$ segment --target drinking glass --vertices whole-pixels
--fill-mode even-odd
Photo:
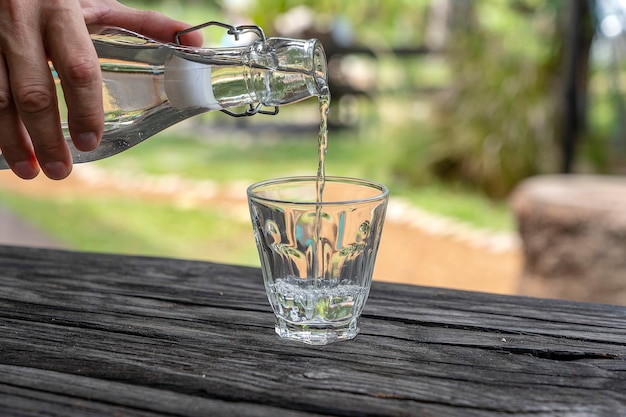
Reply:
[[[361,179],[338,177],[326,177],[321,192],[317,177],[289,177],[267,180],[250,185],[247,192],[254,233],[260,258],[266,292],[276,318],[275,331],[280,337],[315,345],[324,345],[332,342],[354,338],[359,333],[359,319],[369,293],[376,256],[380,241],[389,193],[384,185]],[[319,203],[320,192],[323,197]]]

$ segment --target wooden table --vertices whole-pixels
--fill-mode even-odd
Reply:
[[[626,307],[496,295],[375,282],[363,316],[361,333],[355,340],[318,347],[283,341],[273,333],[273,316],[265,296],[260,269],[181,260],[119,256],[0,246],[0,416],[311,416],[322,415],[347,416],[626,416]]]

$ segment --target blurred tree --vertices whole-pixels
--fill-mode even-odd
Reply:
[[[353,39],[356,44],[367,44],[373,48],[408,45],[412,46],[421,42],[422,32],[426,17],[425,12],[432,0],[370,0],[366,2],[354,1],[319,0],[256,0],[250,2],[248,12],[253,21],[262,27],[269,33],[281,32],[281,28],[276,27],[281,21],[276,18],[296,8],[306,8],[312,11],[314,18],[313,24],[320,30],[330,30],[337,22],[348,24],[353,32]],[[289,22],[296,24],[300,22]]]
[[[571,125],[583,119],[584,101],[579,89],[572,90],[573,85],[584,86],[585,66],[571,67],[586,61],[590,43],[584,38],[573,46],[566,41],[574,37],[581,25],[570,28],[572,21],[561,17],[576,18],[578,23],[585,16],[573,14],[586,12],[572,5],[585,2],[562,2],[554,0],[519,0],[515,1],[487,0],[481,2],[451,1],[448,42],[445,49],[447,60],[453,72],[452,84],[438,105],[435,129],[437,138],[427,155],[427,168],[439,178],[470,183],[494,197],[504,197],[523,178],[540,173],[555,172],[562,168],[560,159],[562,143],[571,145],[583,124]],[[564,29],[569,37],[563,36]]]
[[[396,172],[412,183],[419,183],[433,175],[443,179],[468,183],[480,188],[493,197],[504,197],[522,179],[536,174],[571,170],[576,145],[584,133],[585,121],[587,63],[592,31],[588,1],[535,0],[374,0],[366,2],[323,0],[189,0],[209,5],[218,5],[223,12],[230,7],[241,7],[246,18],[264,28],[268,35],[309,36],[309,32],[294,34],[288,31],[308,25],[317,37],[342,35],[338,38],[354,47],[367,46],[375,53],[425,45],[431,50],[444,51],[446,65],[452,74],[450,83],[435,105],[432,134],[424,133],[431,141],[415,140],[415,125],[408,129],[408,139]],[[397,82],[401,89],[411,88],[406,77]],[[297,9],[307,9],[310,13],[292,13]],[[159,0],[158,3],[176,3],[178,0]],[[395,76],[398,71],[387,71]]]
[[[557,98],[557,115],[561,123],[557,128],[562,148],[561,168],[563,172],[568,173],[572,171],[578,143],[586,132],[587,96],[587,86],[589,82],[589,55],[594,33],[589,2],[573,1],[566,4],[564,8],[562,30],[563,47],[561,49],[562,77]]]

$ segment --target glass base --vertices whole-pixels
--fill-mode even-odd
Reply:
[[[281,318],[276,318],[276,322],[275,331],[281,338],[293,340],[312,345],[324,345],[339,341],[348,340],[355,338],[359,332],[358,319],[356,317],[345,323],[336,323],[332,324],[328,323],[313,324],[309,323],[295,323],[287,321]]]

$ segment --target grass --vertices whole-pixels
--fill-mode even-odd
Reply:
[[[67,246],[79,250],[190,258],[248,265],[259,265],[250,223],[247,217],[216,206],[183,208],[175,201],[155,201],[142,199],[139,194],[132,198],[110,197],[89,189],[75,197],[60,196],[47,198],[5,191],[0,194],[0,203],[18,213]],[[155,176],[174,175],[187,179],[202,181],[208,179],[225,186],[233,182],[250,182],[266,178],[296,174],[314,175],[317,165],[317,134],[314,129],[291,133],[268,130],[261,134],[253,129],[217,128],[200,124],[192,124],[182,128],[178,127],[160,134],[124,153],[92,164],[108,172],[123,171]],[[425,210],[455,219],[477,227],[497,231],[512,230],[513,224],[509,210],[505,202],[495,203],[467,189],[433,183],[409,189],[397,181],[390,171],[401,139],[390,126],[384,134],[374,127],[331,132],[326,162],[328,175],[363,177],[383,182],[389,186],[393,197],[402,197]],[[274,123],[280,128],[283,120],[275,119]],[[205,129],[211,135],[201,134]],[[250,127],[256,122],[250,119]]]
[[[192,124],[185,128],[165,132],[116,157],[94,162],[96,166],[106,169],[128,171],[139,171],[153,175],[176,174],[183,177],[201,180],[209,179],[222,183],[237,181],[254,181],[271,177],[296,174],[313,175],[317,169],[317,131],[315,126],[291,133],[280,132],[281,125],[291,120],[290,116],[282,117],[279,113],[268,132],[262,133],[255,131],[255,123],[262,115],[249,120],[248,129],[236,129],[232,123],[229,128],[211,128],[211,121],[201,127],[196,127]],[[372,130],[365,134],[353,131],[331,132],[326,165],[328,175],[371,177],[380,181],[388,180],[388,165],[394,151],[391,143],[386,143],[384,138],[371,136]],[[198,133],[206,129],[208,133]]]
[[[235,218],[228,212],[213,207],[193,208],[182,208],[169,204],[130,199],[103,197],[93,194],[78,198],[41,198],[21,195],[16,193],[3,192],[0,202],[21,215],[68,247],[86,251],[119,253],[199,259],[248,265],[258,265],[258,257],[249,220]]]
[[[506,201],[496,201],[490,200],[475,192],[459,186],[434,183],[416,190],[406,190],[400,193],[410,202],[426,211],[459,221],[476,228],[498,232],[510,232],[514,230],[515,221]]]
[[[209,179],[224,184],[235,181],[256,181],[268,178],[289,175],[313,175],[317,167],[317,133],[313,125],[311,129],[296,133],[272,132],[250,136],[255,120],[251,119],[249,124],[252,129],[213,131],[214,138],[200,138],[193,127],[174,133],[164,133],[128,152],[96,163],[103,168],[143,172],[155,175],[165,175],[174,173],[183,177],[201,180]],[[509,231],[513,229],[513,220],[506,201],[493,201],[472,190],[459,186],[433,182],[417,187],[408,188],[397,181],[392,174],[392,166],[399,151],[403,153],[401,135],[415,135],[415,127],[408,133],[403,129],[390,128],[384,134],[373,124],[360,130],[331,131],[326,166],[328,175],[364,177],[385,183],[391,188],[392,195],[402,197],[428,211],[458,220],[476,227],[498,231]],[[283,120],[278,115],[275,123],[279,128]],[[419,164],[419,156],[415,156],[415,164]]]

